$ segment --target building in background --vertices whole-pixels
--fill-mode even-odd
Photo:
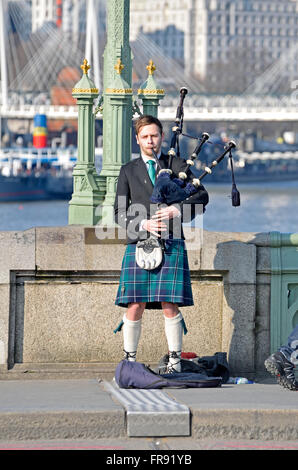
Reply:
[[[238,79],[244,87],[249,84],[251,80],[284,54],[296,47],[298,34],[298,4],[297,0],[141,0],[131,0],[131,40],[136,40],[139,34],[145,35],[163,50],[164,54],[183,64],[187,73],[192,73],[212,87],[212,83],[217,86],[220,79],[226,81],[235,74],[243,73]],[[297,75],[298,56],[294,54],[287,65],[289,80],[293,80]],[[238,66],[242,67],[242,71],[236,70]]]
[[[32,33],[43,27],[44,23],[51,22],[55,23],[58,28],[62,27],[64,32],[70,32],[77,35],[80,30],[85,30],[85,24],[86,18],[85,9],[85,2],[78,0],[32,0]]]
[[[191,68],[194,44],[193,41],[196,30],[195,17],[197,9],[196,0],[174,0],[170,1],[162,0],[152,0],[149,2],[145,0],[131,0],[130,9],[130,41],[136,41],[139,34],[144,34],[163,50],[165,55],[174,59],[184,65],[186,69]]]
[[[32,0],[31,4],[32,6],[32,32],[34,32],[41,28],[45,22],[52,22],[56,23],[57,18],[56,14],[57,14],[56,8],[57,10],[56,0]]]
[[[43,26],[44,23],[49,22],[54,22],[58,27],[62,27],[63,31],[75,36],[86,31],[86,10],[87,0],[31,0],[32,10],[32,32],[34,32]],[[98,17],[99,30],[105,29],[106,7],[106,0],[96,0],[96,13]]]

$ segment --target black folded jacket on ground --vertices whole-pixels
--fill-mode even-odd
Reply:
[[[212,356],[205,356],[197,358],[195,361],[186,359],[181,359],[181,372],[185,373],[189,372],[203,374],[209,377],[222,377],[222,383],[227,383],[230,377],[229,366],[227,360],[227,354],[224,352],[217,352]],[[169,356],[165,355],[160,361],[157,367],[153,370],[160,374],[164,374],[169,360]]]

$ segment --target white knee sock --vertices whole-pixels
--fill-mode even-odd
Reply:
[[[130,361],[136,361],[136,354],[139,340],[141,332],[141,325],[142,319],[135,321],[128,320],[124,314],[123,321],[124,322],[123,329],[123,340],[124,350],[127,355],[127,359]]]
[[[165,332],[168,344],[169,354],[169,366],[172,367],[175,371],[180,372],[181,370],[181,361],[180,363],[181,357],[182,348],[183,326],[181,321],[183,317],[180,311],[175,317],[169,318],[164,316],[165,322]]]

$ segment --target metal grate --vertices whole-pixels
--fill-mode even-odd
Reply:
[[[133,437],[150,437],[173,436],[190,436],[190,411],[187,406],[178,402],[173,399],[166,393],[160,390],[128,389],[120,389],[115,382],[110,383],[105,381],[103,385],[108,392],[117,400],[122,404],[126,411],[127,429],[128,436]]]

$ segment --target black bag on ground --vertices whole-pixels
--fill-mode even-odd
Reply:
[[[195,373],[199,373],[205,375],[209,377],[222,377],[222,383],[227,383],[230,376],[229,367],[227,360],[227,352],[217,352],[212,356],[207,356],[199,357],[195,360],[181,359],[181,373],[188,373],[190,372]],[[158,365],[153,371],[159,374],[164,374],[169,360],[169,356],[165,355],[160,361]]]
[[[115,379],[118,386],[125,389],[151,389],[174,388],[196,388],[217,387],[221,386],[222,381],[222,377],[208,377],[207,375],[196,372],[184,372],[168,374],[158,374],[156,373],[143,363],[129,361],[124,359],[117,365],[115,373]]]
[[[227,352],[217,352],[212,356],[204,356],[199,358],[198,363],[199,366],[205,369],[206,372],[209,377],[216,376],[222,376],[223,383],[227,383],[229,379],[230,375],[229,366],[227,360]]]

